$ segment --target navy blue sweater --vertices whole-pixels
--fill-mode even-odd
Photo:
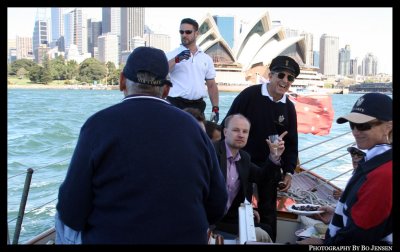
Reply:
[[[130,96],[120,103],[100,111],[90,117],[81,128],[80,136],[69,167],[65,180],[60,187],[57,207],[61,220],[68,226],[78,231],[82,231],[82,243],[120,244],[191,243],[201,244],[207,242],[207,227],[222,218],[227,200],[227,195],[224,179],[220,171],[214,149],[208,137],[191,115],[176,108],[163,100],[148,96]]]
[[[298,144],[297,117],[294,104],[286,97],[286,103],[276,102],[271,101],[268,97],[262,95],[261,90],[262,84],[251,86],[242,91],[234,100],[226,116],[233,114],[240,113],[248,118],[251,123],[251,127],[247,144],[243,149],[249,153],[253,162],[260,166],[265,166],[269,155],[269,149],[265,140],[272,134],[282,134],[285,130],[289,133],[284,137],[285,145],[285,150],[281,157],[281,166],[284,173],[288,172],[293,173],[297,165],[298,153]],[[223,125],[224,121],[220,124]]]

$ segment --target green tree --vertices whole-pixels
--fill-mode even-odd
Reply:
[[[51,60],[50,63],[52,67],[53,71],[52,72],[52,76],[54,80],[63,80],[67,79],[64,77],[66,77],[64,73],[66,72],[67,66],[64,58],[61,54],[54,59]]]
[[[72,60],[71,60],[67,62],[66,67],[64,70],[62,77],[63,78],[67,80],[72,80],[76,78],[78,74],[79,66],[76,61]]]
[[[17,72],[16,74],[19,79],[25,78],[24,77],[28,72],[25,68],[21,67]]]
[[[23,68],[29,72],[33,66],[37,65],[36,63],[31,60],[27,59],[19,59],[11,63],[11,68],[9,72],[10,75],[16,75],[18,70],[21,68]]]
[[[119,70],[117,70],[114,63],[112,62],[107,62],[106,66],[107,68],[107,84],[110,85],[115,85],[113,84],[118,83],[119,77]]]
[[[45,55],[42,62],[43,66],[41,69],[40,74],[40,81],[45,84],[47,84],[53,80],[52,73],[52,69],[49,58]]]
[[[106,66],[96,59],[92,58],[87,58],[89,59],[86,59],[80,64],[79,69],[79,74],[77,78],[78,81],[84,82],[91,83],[96,80],[98,82],[106,77],[106,73],[107,71]]]
[[[29,78],[31,82],[36,83],[40,82],[41,70],[42,67],[36,64],[37,65],[33,66],[29,72]]]

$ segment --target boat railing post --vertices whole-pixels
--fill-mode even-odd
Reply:
[[[21,199],[19,211],[17,219],[16,226],[13,238],[13,243],[11,244],[18,244],[19,236],[20,236],[21,228],[25,210],[28,195],[30,187],[31,180],[33,172],[33,168],[28,168],[23,191],[22,197]]]
[[[10,243],[10,238],[9,234],[8,223],[7,226],[7,245],[11,244]]]

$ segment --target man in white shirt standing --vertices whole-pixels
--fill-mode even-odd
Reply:
[[[190,18],[185,18],[181,20],[180,27],[181,45],[177,48],[170,52],[166,53],[169,65],[170,78],[173,85],[167,98],[168,101],[175,106],[182,109],[189,107],[193,107],[198,109],[204,114],[206,104],[203,98],[208,97],[204,85],[206,84],[208,93],[212,106],[212,111],[210,121],[218,122],[219,118],[219,94],[217,85],[215,81],[216,73],[212,58],[203,51],[196,44],[196,40],[199,35],[199,26],[197,22]]]

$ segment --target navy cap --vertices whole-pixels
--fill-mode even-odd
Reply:
[[[165,54],[162,50],[156,48],[148,47],[138,47],[132,51],[127,60],[127,62],[123,70],[123,73],[126,78],[137,83],[145,84],[155,86],[162,86],[166,84],[172,87],[172,83],[166,79],[169,69],[168,61]],[[156,76],[155,80],[151,81],[139,80],[136,74],[141,71],[151,73]]]
[[[298,64],[295,60],[290,57],[286,56],[277,56],[272,60],[270,65],[269,68],[271,72],[287,71],[291,72],[296,78],[298,76],[300,72],[300,68]]]
[[[378,93],[367,93],[362,96],[357,100],[352,109],[350,113],[337,119],[337,123],[340,124],[344,123],[348,121],[358,124],[365,123],[377,119],[381,121],[392,121],[392,98],[384,94]]]

